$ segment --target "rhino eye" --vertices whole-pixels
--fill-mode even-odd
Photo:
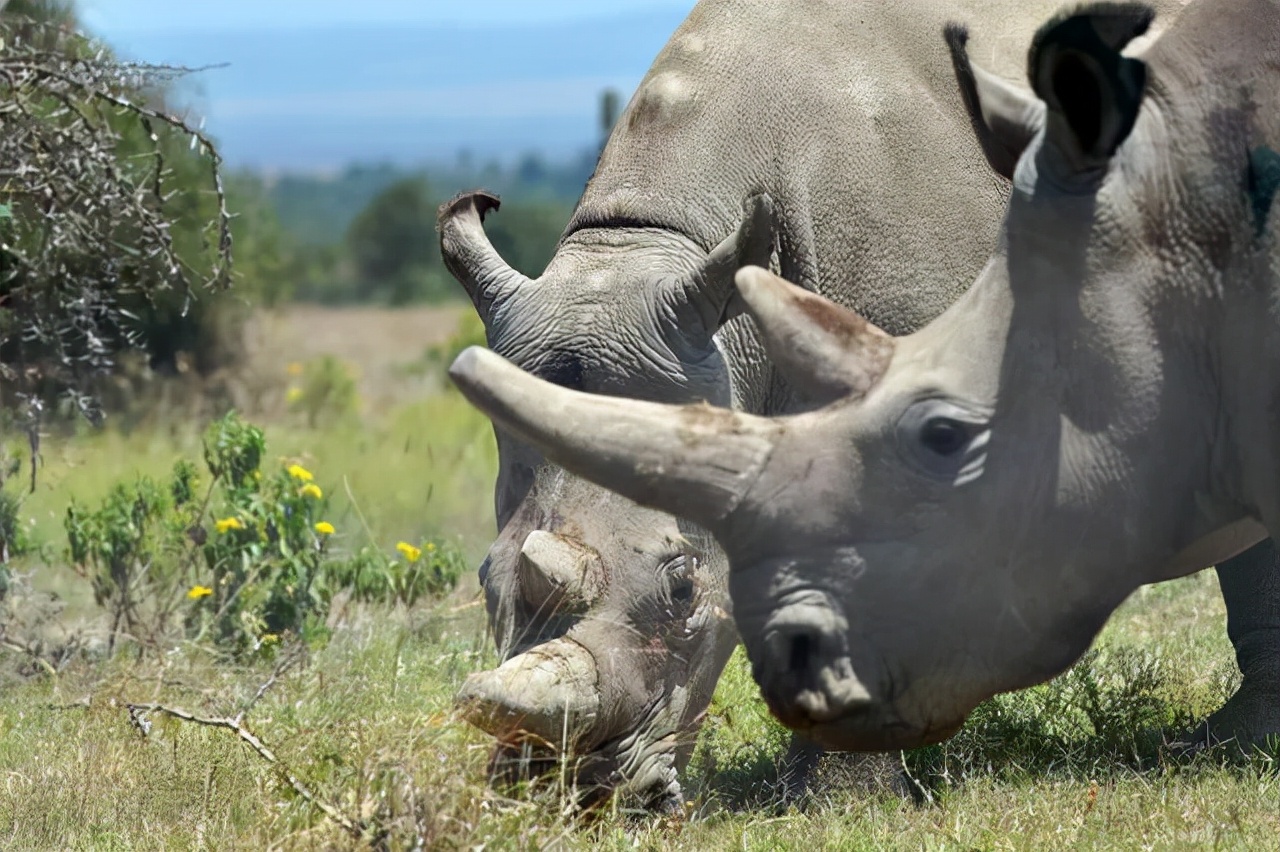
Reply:
[[[665,566],[667,577],[669,595],[672,602],[687,607],[694,599],[694,575],[697,565],[697,558],[692,556],[680,555],[669,561]]]
[[[990,436],[989,413],[969,404],[949,400],[932,398],[917,401],[909,406],[903,414],[898,427],[898,446],[910,465],[928,476],[955,484],[962,484],[978,477],[982,472]]]
[[[933,417],[926,421],[921,428],[920,439],[925,448],[941,456],[952,456],[964,449],[970,438],[969,425],[947,417]]]

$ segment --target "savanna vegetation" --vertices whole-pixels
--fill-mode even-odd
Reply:
[[[1237,677],[1211,572],[1141,590],[1117,614],[1085,660],[1052,683],[987,703],[953,741],[886,759],[829,763],[806,803],[782,805],[776,767],[788,737],[766,714],[740,651],[722,680],[685,781],[688,804],[681,814],[575,813],[568,765],[531,788],[493,787],[487,769],[490,741],[458,719],[451,699],[467,673],[495,663],[473,568],[493,535],[491,488],[497,458],[488,423],[447,386],[442,370],[463,345],[484,340],[469,307],[455,302],[431,238],[436,203],[462,186],[488,184],[517,200],[490,221],[494,242],[519,269],[536,274],[549,254],[592,159],[555,168],[530,157],[513,169],[465,164],[436,174],[358,167],[332,178],[215,177],[217,140],[196,138],[167,110],[178,69],[123,68],[72,32],[72,14],[60,3],[11,1],[0,17],[0,624],[0,847],[13,849],[506,848],[844,849],[1273,848],[1280,829],[1276,755],[1173,754],[1151,732],[1183,729],[1223,701]]]

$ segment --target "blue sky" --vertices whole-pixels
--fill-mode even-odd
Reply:
[[[232,164],[272,171],[334,170],[352,161],[449,162],[466,150],[473,158],[510,160],[533,150],[555,159],[573,156],[597,140],[597,96],[607,86],[630,95],[662,45],[694,4],[690,0],[350,0],[78,0],[82,25],[131,59],[193,66],[227,64],[191,77],[183,90],[188,109],[204,118]]]
[[[678,0],[469,0],[273,0],[77,0],[83,21],[106,36],[183,29],[234,29],[264,27],[320,27],[344,24],[367,24],[378,23],[481,26],[605,18],[637,10],[676,9],[685,13],[694,4]]]

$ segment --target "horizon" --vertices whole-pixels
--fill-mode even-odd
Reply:
[[[402,167],[450,166],[462,158],[510,165],[532,152],[555,164],[576,158],[599,143],[599,98],[604,89],[616,89],[626,103],[661,47],[693,6],[693,0],[614,0],[607,9],[585,0],[552,0],[536,5],[515,0],[490,0],[483,4],[367,0],[360,4],[287,0],[223,0],[218,4],[164,0],[81,0],[76,5],[82,27],[129,60],[204,69],[177,84],[178,100],[217,139],[229,166],[273,174],[336,174],[353,164],[386,162]]]

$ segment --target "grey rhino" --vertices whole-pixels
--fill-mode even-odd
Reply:
[[[961,28],[947,31],[957,71],[980,140],[998,169],[1017,165],[998,250],[962,299],[917,333],[893,338],[855,313],[756,268],[740,271],[737,284],[775,361],[816,406],[812,411],[772,419],[699,406],[678,407],[595,397],[543,385],[486,351],[467,351],[452,368],[459,386],[506,429],[544,448],[549,459],[640,502],[691,519],[711,530],[729,554],[734,615],[767,703],[782,721],[833,748],[879,749],[933,742],[953,734],[977,702],[1052,677],[1080,655],[1116,606],[1136,588],[1217,563],[1244,683],[1201,734],[1250,744],[1280,733],[1280,571],[1266,537],[1280,531],[1280,204],[1280,4],[1275,0],[1216,0],[1192,5],[1139,57],[1121,50],[1153,20],[1145,5],[1096,5],[1050,20],[1033,39],[1027,69],[1037,100],[970,64]]]
[[[443,256],[485,322],[489,348],[543,379],[575,390],[673,403],[703,401],[764,414],[788,411],[798,401],[767,359],[753,326],[739,320],[716,332],[731,309],[732,273],[744,263],[769,264],[802,286],[855,308],[895,334],[915,329],[945,309],[979,270],[994,241],[1009,185],[988,169],[938,35],[949,16],[964,15],[999,31],[989,46],[1024,40],[1057,2],[776,2],[772,0],[702,0],[665,47],[622,116],[546,271],[534,281],[507,266],[484,235],[483,219],[498,203],[486,193],[466,193],[441,207],[439,226]],[[459,697],[467,717],[512,750],[523,739],[572,751],[580,785],[604,792],[621,787],[652,803],[679,795],[676,777],[736,636],[729,617],[725,556],[701,529],[615,496],[548,463],[536,449],[499,427],[499,474],[494,496],[500,532],[480,570],[490,619],[503,663],[469,678]]]

